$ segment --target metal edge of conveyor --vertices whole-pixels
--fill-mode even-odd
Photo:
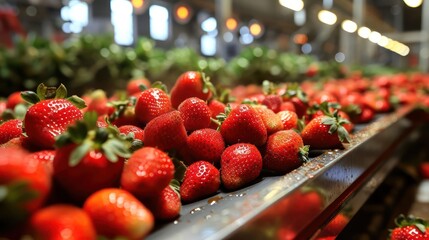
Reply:
[[[353,134],[351,143],[342,150],[325,151],[321,154],[299,168],[283,176],[266,176],[252,185],[234,192],[226,192],[220,191],[217,195],[191,204],[187,204],[182,207],[181,216],[175,221],[161,226],[146,238],[149,239],[223,239],[227,238],[234,239],[242,239],[250,236],[254,239],[264,239],[274,238],[278,230],[289,225],[296,227],[291,229],[294,234],[299,233],[326,212],[340,204],[353,193],[345,191],[358,181],[386,150],[390,146],[412,125],[411,121],[405,117],[413,110],[408,106],[399,109],[393,113],[384,115]],[[304,220],[300,219],[296,216],[286,216],[281,208],[292,195],[306,189],[318,189],[323,195],[323,206]],[[268,221],[270,226],[265,226]]]

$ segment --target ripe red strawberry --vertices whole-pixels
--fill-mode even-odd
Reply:
[[[220,160],[221,155],[225,148],[225,144],[221,134],[217,131],[213,129],[206,128],[206,129],[197,130],[190,134],[187,140],[188,149],[194,161],[200,160],[204,160],[213,164],[218,164]]]
[[[91,111],[95,112],[100,116],[102,116],[110,114],[114,111],[114,107],[108,104],[108,99],[105,92],[103,90],[99,89],[94,91],[90,94],[90,100],[85,111],[87,112]]]
[[[263,167],[266,169],[283,174],[291,171],[301,166],[304,162],[308,161],[308,146],[304,146],[303,141],[300,135],[293,130],[285,130],[274,133],[268,139],[265,149],[265,154],[263,158]]]
[[[301,135],[305,145],[310,145],[310,149],[321,149],[338,148],[342,148],[342,142],[349,142],[349,138],[347,130],[346,130],[343,125],[350,122],[346,121],[348,120],[343,119],[338,116],[338,112],[337,112],[331,116],[319,116],[311,120],[304,128],[301,133]]]
[[[284,101],[286,102],[282,102],[280,109],[280,111],[284,111],[286,110],[294,112],[296,112],[296,110],[294,104],[290,101]]]
[[[49,173],[52,174],[53,172],[53,159],[54,161],[56,151],[54,150],[40,150],[42,151],[33,152],[28,155],[29,158],[32,158],[38,160],[44,164],[45,164],[46,167]]]
[[[261,118],[267,130],[267,132],[268,136],[278,131],[283,130],[283,124],[279,116],[274,113],[271,109],[269,109],[262,105],[256,105],[252,107],[257,111]]]
[[[218,169],[214,166],[208,162],[204,161],[199,161],[192,164],[187,168],[182,184],[180,188],[180,193],[181,197],[184,202],[193,202],[212,195],[217,192],[220,186],[220,173]]]
[[[267,108],[271,110],[275,113],[279,112],[281,108],[282,100],[281,96],[272,94],[265,96],[261,103],[266,106],[267,106]]]
[[[31,217],[30,224],[32,236],[36,239],[62,239],[79,240],[83,239],[94,240],[98,238],[93,224],[88,214],[82,209],[72,205],[61,204],[57,204],[42,209],[38,211]]]
[[[418,168],[420,176],[424,179],[429,179],[429,162],[423,162],[419,164],[419,168]]]
[[[191,132],[195,130],[209,127],[211,120],[210,121],[211,114],[210,110],[205,101],[195,97],[190,98],[186,99],[179,105],[178,110],[181,114],[184,121],[184,125],[187,131]]]
[[[157,117],[172,110],[172,106],[169,97],[166,92],[161,89],[157,88],[151,88],[142,92],[137,100],[135,108],[135,114],[137,119],[141,122],[145,124]]]
[[[144,139],[144,130],[136,126],[132,125],[123,125],[118,128],[119,132],[125,134],[126,136],[130,134],[132,134],[133,138],[136,139],[143,141]]]
[[[145,146],[149,146],[156,147],[160,149],[165,151],[173,149],[178,149],[186,144],[187,135],[185,127],[179,111],[171,111],[155,118],[149,122],[146,126],[144,130],[144,142]]]
[[[106,188],[98,191],[89,196],[83,206],[84,211],[88,214],[92,221],[98,234],[109,238],[122,237],[126,239],[143,239],[152,229],[154,225],[154,218],[150,211],[136,198],[130,193],[125,190],[114,188]]]
[[[159,193],[167,186],[173,178],[175,170],[174,165],[170,157],[164,152],[156,148],[150,147],[144,147],[139,149],[133,153],[126,163],[121,178],[121,187],[130,192],[139,198],[146,198]]]
[[[149,80],[145,78],[136,78],[138,79],[133,79],[128,82],[126,88],[126,89],[128,96],[131,96],[141,92],[149,88],[150,88],[151,84]]]
[[[300,118],[305,115],[308,107],[308,99],[306,93],[297,85],[291,85],[290,87],[289,85],[284,95],[284,101],[289,101],[294,105],[295,111],[298,116],[298,118]]]
[[[243,104],[241,104],[234,109],[233,108],[229,114],[227,110],[227,114],[222,117],[224,120],[220,128],[220,131],[224,139],[227,144],[233,144],[241,142],[244,143],[249,143],[253,144],[257,146],[261,146],[266,143],[267,137],[267,130],[261,118],[257,112],[250,106]]]
[[[55,142],[55,138],[66,130],[67,126],[84,117],[81,111],[77,106],[82,107],[83,100],[75,96],[67,99],[63,99],[67,95],[67,91],[63,85],[56,89],[54,98],[48,98],[52,96],[51,89],[41,84],[37,90],[38,94],[30,92],[24,92],[23,95],[24,99],[35,104],[28,109],[24,119],[25,130],[31,143],[43,149],[48,149],[53,148]]]
[[[284,131],[285,130],[294,129],[296,129],[298,128],[298,117],[296,113],[292,111],[284,110],[277,113],[277,114],[280,118],[282,122]]]
[[[105,188],[118,186],[124,163],[124,159],[130,156],[129,150],[128,150],[130,143],[121,138],[117,129],[112,127],[104,128],[100,128],[96,126],[97,116],[94,112],[89,112],[85,114],[83,121],[77,121],[75,125],[69,127],[67,131],[58,138],[57,145],[58,146],[53,163],[55,179],[63,189],[73,199],[80,202],[86,199],[89,195],[98,190]],[[93,177],[102,172],[103,177]],[[86,180],[82,185],[82,179]]]
[[[415,218],[410,216],[399,215],[395,220],[396,227],[390,232],[390,240],[425,240],[429,239],[428,228],[429,230],[427,221],[419,218]]]
[[[214,90],[213,86],[207,77],[205,77],[203,73],[193,71],[189,71],[180,75],[176,81],[170,93],[172,106],[177,109],[181,102],[188,98],[192,97],[196,97],[206,101]]]
[[[318,235],[317,238],[319,240],[323,239],[327,239],[330,237],[335,237],[333,238],[334,240],[336,236],[340,234],[343,229],[345,228],[349,221],[349,218],[345,215],[343,213],[339,213],[326,225]]]
[[[13,110],[15,107],[17,105],[25,102],[21,95],[21,92],[15,92],[11,94],[10,94],[8,98],[7,97],[6,108]]]
[[[115,110],[108,117],[108,121],[112,124],[118,127],[125,125],[132,125],[139,126],[139,125],[138,121],[135,115],[135,106],[136,98],[130,98],[129,100],[121,101],[117,101],[109,102],[109,104],[113,106]]]
[[[0,99],[0,120],[3,120],[3,116],[2,116],[6,110],[8,110],[10,109],[7,109],[6,104],[6,100],[2,99]]]
[[[19,148],[9,148],[0,148],[0,185],[3,190],[2,192],[0,208],[0,230],[8,230],[7,228],[22,221],[32,213],[41,207],[50,191],[51,187],[51,176],[48,172],[43,163],[38,160],[29,158],[27,152]]]
[[[226,105],[223,103],[215,99],[214,99],[209,102],[208,106],[210,110],[212,119],[216,119],[218,115],[225,112]],[[213,129],[217,129],[218,128],[218,124],[212,121],[211,122],[209,127]]]
[[[180,215],[181,207],[182,206],[180,197],[178,193],[172,189],[169,185],[163,189],[160,194],[155,194],[149,198],[141,199],[144,205],[151,211],[153,215],[156,220],[166,221],[170,221],[176,218]]]
[[[22,133],[22,120],[16,119],[12,119],[2,123],[0,126],[0,144],[3,144],[14,138],[19,137]]]
[[[250,183],[256,179],[259,175],[262,169],[262,157],[258,149],[254,145],[245,143],[239,143],[233,145],[226,148],[221,157],[221,178],[222,182],[226,189],[230,190],[234,190],[242,187]]]

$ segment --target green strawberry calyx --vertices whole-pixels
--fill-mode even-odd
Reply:
[[[298,155],[299,153],[299,159],[303,162],[305,163],[309,161],[309,153],[310,147],[309,145],[305,145],[299,148],[299,150]]]
[[[130,149],[131,147],[131,142],[127,140],[124,134],[120,134],[117,128],[111,125],[105,128],[97,126],[97,121],[98,115],[94,112],[86,112],[82,120],[77,121],[72,125],[68,127],[67,131],[56,138],[56,146],[60,148],[70,144],[76,144],[76,148],[70,153],[69,165],[72,167],[78,165],[84,156],[91,150],[100,150],[110,162],[118,162],[119,157],[126,158],[130,157],[131,153]]]
[[[266,95],[275,94],[276,92],[276,85],[272,82],[271,82],[268,80],[264,80],[262,83],[262,90],[265,96]]]
[[[345,124],[349,124],[350,122],[346,119],[340,117],[337,110],[335,110],[334,113],[327,115],[323,116],[321,123],[325,125],[326,125],[330,126],[329,130],[329,134],[339,133],[338,134],[339,140],[344,143],[350,143],[350,137],[348,132],[343,125]]]
[[[42,83],[38,85],[36,92],[30,91],[25,91],[21,92],[21,95],[24,100],[31,104],[34,104],[43,100],[50,99],[66,99],[72,103],[74,105],[80,109],[87,107],[84,101],[84,100],[79,97],[75,95],[71,96],[72,97],[67,97],[67,91],[66,87],[62,84],[61,83],[59,87],[48,87]]]
[[[151,86],[151,88],[156,88],[161,90],[165,92],[166,93],[168,93],[168,90],[166,85],[160,81],[158,81],[154,82]]]
[[[205,95],[206,94],[210,92],[211,92],[213,96],[216,96],[216,90],[214,86],[210,80],[210,77],[205,74],[204,72],[200,72],[202,80],[203,80],[203,87],[202,91]]]
[[[288,87],[286,91],[283,95],[289,98],[296,97],[302,101],[304,103],[308,103],[308,98],[306,94],[297,83],[293,83],[295,84],[288,85]]]
[[[134,107],[136,103],[136,99],[135,97],[131,97],[127,100],[118,101],[114,101],[108,102],[108,106],[113,106],[114,110],[114,112],[107,117],[106,118],[106,122],[109,124],[113,122],[119,118],[123,116],[129,115],[133,115],[135,114],[134,109]]]
[[[229,115],[231,111],[231,107],[230,104],[227,104],[227,105],[224,112],[217,115],[216,118],[216,119],[211,118],[211,121],[218,125],[217,130],[219,130],[222,124],[226,119]]]
[[[401,214],[396,218],[395,219],[395,224],[399,227],[414,226],[418,228],[422,233],[426,233],[426,229],[429,225],[427,221],[423,219],[412,216],[413,215],[406,216],[402,214]]]

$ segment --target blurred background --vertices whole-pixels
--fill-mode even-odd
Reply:
[[[273,0],[257,1],[235,0],[68,0],[0,0],[0,95],[5,96],[16,90],[34,89],[40,81],[53,85],[64,83],[74,92],[79,93],[88,88],[103,88],[110,92],[122,87],[130,79],[144,76],[153,81],[162,81],[170,86],[181,72],[189,70],[203,70],[218,84],[229,85],[259,83],[266,79],[276,82],[299,81],[310,78],[339,77],[352,73],[358,73],[365,76],[402,71],[429,71],[429,2],[421,0]]]

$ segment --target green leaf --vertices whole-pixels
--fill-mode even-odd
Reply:
[[[337,132],[338,130],[338,136],[340,141],[343,142],[350,143],[350,138],[349,134],[346,129],[342,126],[339,126]]]
[[[427,232],[426,231],[426,226],[420,223],[416,223],[415,226],[423,233]]]
[[[329,134],[333,134],[337,131],[338,127],[338,125],[336,124],[332,124],[331,126],[330,124],[329,132],[328,130]]]
[[[37,88],[36,92],[40,99],[43,100],[45,99],[46,94],[47,90],[47,86],[44,85],[44,83],[40,83]]]
[[[124,158],[128,158],[132,155],[131,154],[128,147],[129,143],[125,141],[121,141],[117,139],[111,139],[107,141],[110,145],[110,148],[111,146],[113,152],[117,155]]]
[[[160,89],[166,93],[168,92],[167,86],[163,83],[159,81],[154,82],[151,86],[151,88],[155,88]]]
[[[83,117],[83,120],[88,129],[95,129],[97,126],[98,114],[95,112],[93,112],[89,111],[91,112],[86,112]]]
[[[101,147],[104,154],[109,161],[114,163],[118,161],[118,158],[111,148],[110,144],[106,142],[106,143],[101,146],[103,147]]]
[[[70,167],[73,167],[79,164],[83,157],[89,152],[91,148],[91,144],[89,142],[85,142],[75,148],[71,153],[70,155],[69,164]]]
[[[56,136],[55,145],[58,148],[60,148],[71,143],[72,143],[71,138],[68,132],[66,132],[60,135]]]
[[[304,145],[303,147],[299,148],[299,158],[303,163],[304,161],[304,163],[309,161],[309,156],[308,158],[310,147],[309,145]]]
[[[326,116],[322,119],[321,123],[325,125],[336,125],[337,121],[336,123],[336,119],[331,117]]]
[[[41,101],[41,100],[38,95],[34,92],[30,91],[24,91],[22,92],[21,93],[21,97],[27,102],[31,104],[34,104]]]
[[[62,84],[60,84],[60,86],[56,89],[55,96],[54,98],[57,99],[63,99],[67,97],[67,91],[66,87]]]
[[[176,179],[172,179],[169,184],[169,185],[180,197],[180,182]]]
[[[173,163],[175,167],[175,172],[174,179],[175,179],[180,182],[182,182],[187,168],[186,169],[186,165],[183,162],[176,158],[173,158]]]
[[[68,135],[71,141],[78,144],[82,143],[87,136],[88,134],[88,129],[86,125],[82,122],[80,121],[78,121],[74,124],[76,125],[69,126],[67,130]]]
[[[81,98],[75,95],[72,96],[67,98],[65,98],[69,101],[75,106],[80,109],[82,109],[86,107],[87,107],[85,101]]]

